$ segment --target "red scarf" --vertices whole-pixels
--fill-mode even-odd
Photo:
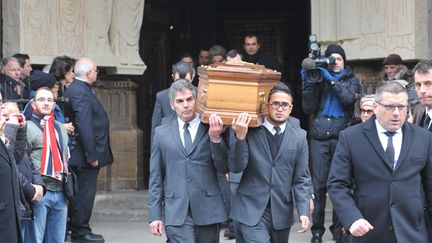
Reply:
[[[41,126],[43,122],[43,148],[41,164],[41,174],[54,178],[58,180],[62,180],[62,175],[65,171],[64,161],[63,154],[63,149],[65,149],[62,143],[61,132],[57,124],[54,123],[55,119],[53,113],[44,117],[39,121]]]

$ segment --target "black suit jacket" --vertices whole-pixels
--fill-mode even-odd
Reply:
[[[75,127],[75,131],[76,135],[72,136],[71,157],[68,163],[73,166],[79,166],[88,167],[91,162],[98,160],[99,162],[98,168],[113,163],[113,157],[110,145],[109,132],[109,120],[105,110],[91,89],[90,85],[87,83],[78,79],[75,79],[65,92],[64,96],[69,98],[69,107],[72,114],[72,121]]]
[[[3,242],[12,242],[10,243],[22,242],[20,227],[19,215],[18,213],[20,200],[19,191],[19,183],[17,174],[17,170],[15,165],[3,142],[0,141],[0,213],[0,220],[1,224],[0,231],[0,241]]]
[[[328,180],[328,192],[336,212],[344,226],[348,229],[352,223],[361,218],[368,220],[375,228],[362,237],[353,237],[353,242],[427,242],[424,218],[424,213],[431,210],[423,211],[425,201],[430,206],[432,202],[432,134],[417,126],[407,123],[402,126],[403,140],[400,155],[394,171],[390,165],[378,136],[374,118],[370,118],[365,124],[359,124],[346,129],[340,134],[336,150],[332,162]]]

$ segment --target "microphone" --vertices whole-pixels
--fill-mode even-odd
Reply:
[[[305,58],[302,62],[301,66],[305,69],[307,70],[314,69],[316,68],[315,61],[311,58]]]

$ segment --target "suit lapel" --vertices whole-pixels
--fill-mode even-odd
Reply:
[[[179,126],[178,123],[177,119],[172,119],[172,121],[169,127],[169,134],[173,134],[173,137],[174,141],[180,149],[184,154],[187,154],[180,137],[178,126]]]
[[[262,145],[268,157],[272,164],[274,164],[274,162],[271,153],[270,147],[267,139],[267,135],[265,130],[263,129],[267,129],[263,126],[259,126],[261,127],[257,128],[257,135],[258,139]]]
[[[400,154],[396,164],[395,171],[397,170],[404,161],[412,144],[412,143],[414,136],[414,131],[411,126],[410,126],[406,123],[405,123],[402,128],[402,136],[403,134],[402,143]]]
[[[363,130],[365,135],[371,144],[373,148],[379,156],[386,164],[389,168],[389,169],[393,170],[391,164],[386,155],[377,133],[377,129],[375,123],[375,117],[371,119],[370,119],[364,124],[364,128]]]
[[[193,152],[205,134],[206,134],[208,125],[206,125],[202,123],[200,123],[198,127],[198,129],[193,142],[191,152],[190,150],[189,154]]]
[[[288,143],[291,141],[288,136],[293,134],[291,124],[290,125],[287,121],[286,124],[285,131],[284,131],[282,140],[281,145],[278,149],[278,151],[275,157],[275,161],[277,161],[281,155],[284,150],[284,149],[281,148],[287,148]]]

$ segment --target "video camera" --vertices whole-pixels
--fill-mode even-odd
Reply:
[[[318,67],[327,67],[330,65],[335,64],[335,58],[331,56],[327,57],[322,55],[320,45],[315,34],[311,34],[309,37],[309,54],[308,58],[304,59],[302,63],[302,67],[306,68],[306,80],[311,83],[318,83],[322,81],[323,77],[321,71]]]

